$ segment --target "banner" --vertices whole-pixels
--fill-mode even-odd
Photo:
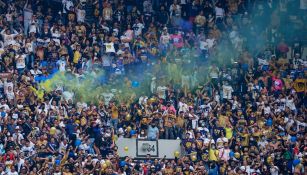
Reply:
[[[157,151],[159,150],[158,141],[141,140],[136,140],[136,151],[137,157],[147,157],[145,156],[150,155],[152,157],[157,157],[159,156],[159,152]]]
[[[116,144],[118,147],[118,152],[120,157],[123,157],[128,156],[132,158],[138,158],[140,159],[145,158],[149,155],[153,158],[162,158],[164,157],[168,159],[174,159],[175,157],[175,153],[180,154],[177,156],[180,156],[182,151],[181,150],[181,145],[180,147],[181,141],[179,140],[171,140],[161,139],[153,141],[149,140],[143,140],[128,138],[118,138],[117,142],[116,140]]]

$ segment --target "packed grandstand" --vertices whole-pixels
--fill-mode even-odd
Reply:
[[[256,175],[302,175],[307,173],[306,100],[307,85],[306,76],[306,53],[304,49],[307,39],[307,0],[85,0],[0,0],[0,7],[0,171],[0,175],[104,175]],[[165,152],[170,146],[149,147],[150,142],[179,143],[180,149],[164,156],[147,154],[142,157],[131,154],[136,148],[132,145],[117,145],[123,139],[144,141],[146,148],[141,151]]]

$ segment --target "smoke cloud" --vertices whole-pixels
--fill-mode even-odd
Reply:
[[[258,53],[263,51],[271,45],[276,45],[282,38],[289,42],[295,37],[304,36],[303,30],[306,25],[303,21],[307,19],[302,11],[297,10],[298,6],[288,6],[282,3],[273,3],[274,7],[269,7],[266,1],[256,1],[255,4],[247,4],[245,13],[225,17],[223,22],[218,22],[209,28],[209,32],[204,32],[205,38],[215,37],[215,43],[214,48],[209,49],[207,53],[202,52],[199,48],[199,44],[190,47],[186,47],[180,51],[174,49],[170,49],[168,54],[134,66],[132,70],[125,71],[125,74],[111,76],[107,84],[101,82],[106,76],[102,68],[87,72],[78,78],[70,72],[62,73],[58,73],[48,80],[39,84],[48,92],[60,87],[65,91],[73,92],[75,101],[89,102],[96,103],[103,99],[103,93],[113,93],[115,101],[127,103],[134,101],[140,96],[151,94],[150,87],[154,80],[158,86],[165,86],[169,84],[179,87],[183,87],[187,84],[187,90],[192,91],[209,81],[208,76],[208,71],[211,65],[215,64],[221,67],[229,68],[230,70],[234,69],[238,66],[248,63],[252,65],[253,60]],[[191,28],[192,24],[187,21],[181,20],[181,32],[187,33]],[[197,34],[196,40],[203,34]],[[295,25],[292,21],[296,21]],[[272,36],[272,31],[275,32]]]

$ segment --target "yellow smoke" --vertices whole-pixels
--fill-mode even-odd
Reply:
[[[41,92],[42,89],[48,93],[60,87],[64,87],[64,91],[69,91],[75,94],[74,99],[78,101],[93,103],[97,103],[102,100],[103,100],[102,93],[108,93],[115,89],[117,90],[114,99],[119,102],[128,103],[132,102],[142,95],[150,95],[150,85],[152,77],[157,77],[157,85],[164,86],[171,83],[177,85],[181,85],[181,79],[183,74],[192,76],[192,74],[196,66],[199,71],[195,86],[204,83],[206,75],[206,71],[209,64],[204,65],[200,67],[196,60],[192,56],[194,51],[187,51],[187,56],[180,55],[174,59],[185,61],[190,60],[191,64],[187,64],[183,62],[169,61],[168,59],[166,63],[157,64],[153,66],[152,70],[147,70],[141,75],[124,75],[128,78],[124,80],[119,80],[115,78],[111,83],[104,85],[99,84],[99,77],[105,74],[101,71],[84,74],[81,80],[70,73],[62,73],[64,72],[57,73],[50,79],[39,84],[39,89],[34,91],[38,93],[40,99],[43,96]],[[225,63],[226,55],[220,54],[219,58],[215,59],[215,63],[221,64]],[[136,88],[131,87],[132,81],[140,81],[140,87]],[[190,87],[189,91],[191,91],[196,87]],[[162,73],[163,76],[158,77]],[[142,78],[142,81],[139,79]]]

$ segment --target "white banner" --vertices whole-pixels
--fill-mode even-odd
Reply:
[[[137,157],[147,157],[145,156],[150,155],[152,157],[158,157],[159,155],[159,153],[158,149],[159,149],[158,145],[158,141],[142,140],[136,140],[136,151]]]
[[[181,154],[181,147],[180,145],[181,141],[179,140],[168,140],[162,139],[155,141],[146,140],[142,140],[127,138],[120,138],[115,142],[118,147],[119,156],[122,157],[128,156],[134,158],[144,158],[148,156],[146,155],[150,155],[152,158],[163,158],[165,155],[167,159],[174,159],[175,157],[175,153],[179,153],[179,157]]]

